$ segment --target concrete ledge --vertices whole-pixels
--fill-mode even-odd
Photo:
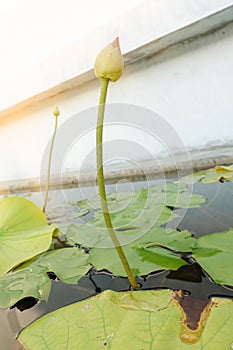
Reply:
[[[182,175],[188,174],[194,171],[211,168],[217,165],[226,165],[233,164],[233,145],[228,147],[211,147],[207,149],[196,150],[189,153],[191,163],[187,161],[187,154],[176,154],[176,164],[171,164],[171,159],[167,157],[160,157],[156,158],[160,163],[164,176],[169,177],[173,177],[177,176],[177,172],[181,171]],[[115,183],[121,180],[136,181],[141,181],[146,180],[146,176],[152,179],[157,179],[161,178],[161,170],[155,167],[155,162],[152,160],[147,160],[138,164],[141,165],[137,168],[122,165],[118,165],[105,170],[105,178],[107,184]],[[51,179],[51,184],[50,188],[53,190],[63,188],[63,189],[72,188],[80,186],[86,186],[96,184],[96,174],[91,171],[86,171],[79,180],[78,173],[73,171],[64,174],[61,183],[59,178],[55,178]],[[25,179],[0,182],[0,195],[4,195],[37,192],[42,189],[39,177],[32,179]],[[192,165],[192,169],[190,169],[190,165]]]

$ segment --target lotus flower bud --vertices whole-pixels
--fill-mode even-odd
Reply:
[[[123,58],[121,52],[119,44],[119,40],[117,37],[112,43],[108,45],[103,49],[101,50],[96,59],[94,67],[96,77],[99,78],[106,78],[112,81],[113,82],[117,81],[121,76],[123,72],[124,64]]]
[[[60,112],[57,106],[56,106],[53,112],[53,114],[56,118],[57,117],[60,115]]]

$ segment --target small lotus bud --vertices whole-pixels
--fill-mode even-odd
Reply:
[[[117,37],[112,43],[108,45],[103,49],[101,50],[96,59],[94,67],[96,77],[99,78],[106,78],[112,81],[113,82],[117,81],[121,76],[123,72],[124,64],[123,58],[121,52],[119,44],[119,40]]]
[[[60,115],[60,112],[57,106],[56,106],[53,112],[53,114],[56,118],[57,117]]]

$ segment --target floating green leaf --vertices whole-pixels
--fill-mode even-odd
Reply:
[[[46,299],[48,298],[51,286],[51,281],[46,272],[54,272],[60,280],[66,283],[76,283],[81,277],[87,273],[91,266],[89,265],[88,260],[89,256],[77,248],[65,248],[49,251],[42,254],[31,262],[29,261],[21,266],[16,271],[8,273],[0,279],[0,307],[5,308],[12,306],[19,300],[25,297],[34,297],[37,299]]]
[[[11,272],[7,274],[0,279],[0,308],[8,308],[13,306],[18,301],[26,297],[33,297],[37,299],[41,299],[46,300],[48,299],[51,287],[51,282],[46,272],[46,270],[42,271],[41,267],[34,266],[32,267],[28,267],[21,270],[15,272]]]
[[[144,215],[140,215],[139,217],[130,218],[132,213],[129,212],[127,217],[126,212],[114,214],[111,215],[117,235],[121,243],[122,244],[126,244],[142,236],[143,232],[147,231],[152,227],[158,227],[176,216],[172,210],[161,205],[158,205],[154,208],[149,208],[144,210]],[[97,212],[94,219],[85,224],[72,224],[67,229],[66,235],[67,239],[70,244],[80,244],[87,247],[108,247],[113,246],[107,230],[105,227],[105,223],[101,212]]]
[[[144,246],[146,247],[140,246],[135,248],[139,256],[143,262],[150,262],[155,265],[158,269],[159,268],[175,270],[179,268],[183,265],[185,265],[185,262],[179,256],[168,250],[164,248],[151,245],[153,246]]]
[[[103,241],[106,245],[107,243],[105,242],[110,242],[110,239],[107,230],[103,228],[104,229],[99,229],[92,225],[88,223],[86,224],[81,224],[77,225],[73,224],[69,225],[66,232],[66,236],[68,243],[72,244],[79,244],[83,246],[90,247],[98,246]]]
[[[205,198],[197,194],[193,195],[187,191],[186,185],[178,183],[170,183],[172,182],[161,185],[154,185],[134,193],[119,193],[119,196],[115,193],[108,195],[108,204],[112,222],[115,229],[121,240],[122,245],[128,243],[132,240],[132,233],[135,239],[141,236],[142,232],[146,232],[153,227],[158,227],[176,217],[172,209],[177,208],[196,207],[205,202]],[[67,230],[67,236],[68,242],[72,244],[76,243],[90,247],[108,247],[110,243],[102,212],[100,210],[99,198],[95,196],[89,200],[75,202],[74,206],[78,205],[81,209],[81,214],[93,209],[94,210],[93,219],[86,224],[71,225]],[[124,235],[119,234],[124,231]]]
[[[125,210],[115,213],[111,214],[112,221],[115,228],[117,229],[126,227],[131,226],[143,228],[151,228],[153,225],[158,227],[163,224],[175,217],[175,215],[172,210],[171,210],[164,205],[157,203],[159,204],[149,205],[144,208],[138,206],[136,210],[132,208],[131,210]],[[93,221],[91,222],[97,227],[104,227],[103,213],[97,212]]]
[[[0,277],[17,265],[48,249],[51,243],[53,234],[56,228],[54,225],[48,225],[45,217],[40,208],[30,201],[24,198],[16,197],[8,197],[10,198],[5,198],[0,201]]]
[[[193,174],[188,175],[182,178],[180,182],[186,184],[192,184],[196,182],[201,181],[204,183],[212,183],[220,181],[231,180],[232,182],[233,178],[233,165],[229,165],[231,166],[216,166],[212,168],[206,170],[202,170]]]
[[[151,194],[151,199],[155,206],[158,203],[163,204],[170,207],[179,208],[191,208],[198,207],[207,200],[199,194],[193,194],[188,191],[186,185],[179,182],[173,183],[175,182],[168,182],[163,185],[159,186],[160,185],[151,186],[152,196]]]
[[[110,210],[113,211],[115,206],[119,206],[117,205],[121,202],[126,203],[124,202],[128,203],[132,201],[137,195],[138,192],[131,192],[133,193],[125,192],[112,192],[114,193],[107,194],[107,197],[108,205],[111,206]],[[99,195],[96,195],[89,199],[77,201],[75,202],[70,202],[71,205],[81,207],[79,208],[93,210],[100,209],[101,207]],[[145,189],[143,189],[143,192],[145,196]],[[119,208],[120,207],[116,208],[119,209]]]
[[[84,252],[84,251],[77,248],[64,248],[62,249],[57,249],[43,254],[36,260],[34,264],[35,264],[43,269],[54,272],[61,281],[65,283],[76,283],[82,276],[86,274],[91,267],[89,263],[89,255]]]
[[[150,207],[154,208],[156,211],[156,205],[169,206],[177,208],[197,207],[201,204],[205,202],[205,198],[204,198],[198,194],[194,194],[194,195],[187,191],[187,186],[181,183],[167,182],[165,184],[159,185],[154,185],[150,186],[146,189],[142,188],[137,192],[128,193],[128,192],[111,193],[107,195],[109,210],[112,215],[121,213],[127,211],[130,215],[131,219],[138,216],[146,209]],[[85,215],[88,210],[100,210],[100,201],[98,195],[90,199],[76,202],[73,202],[73,206],[81,208],[80,216]]]
[[[232,262],[233,264],[233,229],[231,229],[227,232],[216,233],[205,235],[199,238],[198,239],[193,252],[193,255],[198,262],[208,273],[217,283],[221,283],[231,285],[233,285]]]
[[[124,226],[147,227],[149,228],[155,225],[159,226],[167,221],[173,217],[173,212],[169,210],[163,203],[153,203],[153,192],[148,189],[143,189],[143,188],[137,192],[129,194],[125,193],[124,195],[120,194],[120,197],[115,196],[111,195],[108,198],[108,204],[112,222],[115,229],[124,227]],[[105,223],[103,217],[102,211],[97,211],[94,215],[94,220],[91,221],[90,224],[96,227],[105,228]]]
[[[133,238],[133,232],[131,238],[131,243],[123,246],[124,251],[131,267],[137,275],[147,274],[152,271],[169,268],[172,269],[176,269],[186,264],[184,260],[168,250],[160,248],[153,249],[154,253],[153,257],[148,258],[149,252],[146,257],[143,250],[143,245],[150,243],[154,243],[166,246],[174,250],[180,251],[182,252],[191,251],[194,244],[195,240],[188,231],[179,232],[175,230],[169,232],[162,228],[153,228],[143,235],[141,232],[141,236],[135,240]],[[92,248],[90,251],[90,261],[96,269],[100,270],[106,268],[114,274],[124,276],[125,272],[121,265],[114,248]],[[121,235],[118,236],[121,242]]]
[[[232,335],[233,301],[225,299],[214,299],[208,309],[205,316],[205,322],[195,330],[188,329],[184,321],[184,315],[180,306],[173,298],[170,291],[148,291],[126,292],[117,293],[112,291],[106,291],[92,298],[64,307],[44,316],[33,323],[20,333],[19,340],[24,349],[31,350],[67,350],[80,349],[85,350],[94,349],[98,350],[103,349],[117,350],[126,348],[130,350],[140,349],[147,350],[153,349],[160,350],[172,349],[177,350],[210,350],[230,349],[233,340]],[[186,340],[188,344],[181,340]]]
[[[108,206],[111,213],[118,212],[124,209],[131,210],[140,210],[144,209],[150,205],[161,204],[169,206],[182,207],[194,207],[198,206],[206,200],[199,195],[193,195],[187,191],[187,186],[180,182],[176,183],[172,182],[167,182],[161,185],[153,185],[146,188],[142,188],[136,192],[127,192],[111,193],[107,195]],[[93,210],[100,210],[100,205],[99,196],[97,195],[90,199],[71,203],[74,206],[79,206],[82,210],[86,209]],[[82,214],[85,215],[85,210]]]

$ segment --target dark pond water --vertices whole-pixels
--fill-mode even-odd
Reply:
[[[129,290],[130,288],[127,278],[113,276],[107,271],[98,271],[93,271],[81,279],[77,285],[69,285],[56,281],[52,281],[52,288],[49,300],[40,302],[33,306],[34,302],[32,298],[19,303],[18,307],[24,311],[14,308],[10,310],[0,310],[0,349],[7,350],[15,350],[21,348],[16,344],[15,339],[19,331],[35,319],[62,306],[84,299],[97,294],[104,290],[109,289],[117,291],[122,291]],[[219,285],[213,282],[209,276],[203,271],[199,265],[187,256],[187,260],[191,263],[182,267],[176,271],[160,271],[152,273],[147,276],[142,276],[138,278],[138,282],[141,286],[141,289],[154,289],[169,288],[175,290],[182,289],[185,293],[187,307],[187,311],[194,323],[198,318],[201,311],[208,301],[210,296],[220,296],[233,298],[233,288]],[[229,227],[233,227],[233,183],[230,182],[220,183],[206,184],[199,183],[194,185],[193,192],[203,194],[207,199],[206,203],[199,208],[189,209],[182,221],[178,225],[178,229],[188,229],[196,236],[221,231],[226,231]],[[66,197],[69,200],[77,200],[77,190],[66,190]],[[30,198],[41,206],[41,196],[33,194]],[[144,186],[143,182],[134,184],[134,190]],[[113,186],[109,186],[107,191],[111,192],[117,189]],[[126,184],[122,184],[120,190],[128,190]],[[88,187],[85,191],[87,197],[90,190]],[[58,197],[53,197],[56,198],[53,204],[57,204]],[[31,305],[31,309],[24,309]],[[89,195],[93,194],[93,188]],[[177,214],[181,211],[177,209]]]
[[[227,231],[233,224],[233,182],[225,182],[223,183],[219,182],[211,184],[204,184],[200,182],[195,184],[193,188],[193,193],[198,193],[204,195],[207,200],[206,204],[202,205],[198,208],[189,209],[187,213],[178,227],[181,230],[186,229],[190,231],[197,237],[209,233]],[[176,211],[179,213],[179,210]]]

